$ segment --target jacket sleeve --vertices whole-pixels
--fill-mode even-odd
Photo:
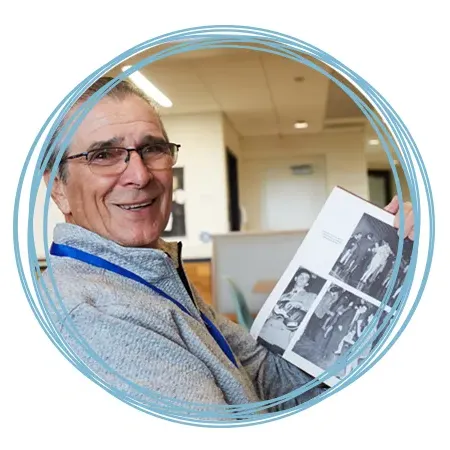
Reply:
[[[314,378],[276,354],[272,353],[265,347],[257,342],[246,329],[214,311],[214,309],[202,302],[202,305],[214,319],[238,359],[246,370],[260,398],[268,400],[287,394],[313,380]],[[270,411],[287,409],[307,401],[319,395],[327,390],[327,386],[320,384],[297,397],[274,407]]]

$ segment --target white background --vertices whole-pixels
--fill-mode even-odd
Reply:
[[[3,144],[1,187],[3,205],[1,275],[2,279],[1,352],[1,399],[2,423],[0,437],[1,448],[100,449],[164,447],[225,448],[294,446],[298,448],[443,448],[447,445],[448,363],[449,290],[446,285],[448,274],[448,238],[445,234],[448,197],[448,111],[449,97],[447,63],[449,32],[445,2],[342,1],[273,2],[264,7],[258,2],[231,1],[201,4],[195,1],[140,2],[129,0],[115,7],[112,1],[40,2],[5,3],[2,7],[1,125]],[[58,102],[78,83],[101,65],[134,45],[160,34],[188,27],[213,24],[238,24],[262,27],[295,36],[328,52],[371,83],[395,108],[413,135],[424,159],[432,184],[437,211],[437,244],[430,280],[418,310],[406,331],[388,355],[371,371],[344,391],[304,412],[267,425],[238,429],[210,430],[181,425],[148,416],[118,401],[76,371],[59,353],[37,323],[24,296],[15,266],[12,243],[12,213],[16,186],[25,156],[40,128]]]

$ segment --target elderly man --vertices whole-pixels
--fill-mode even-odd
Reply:
[[[208,404],[223,405],[245,404],[274,398],[292,391],[310,381],[311,377],[258,344],[244,329],[216,313],[212,308],[205,304],[187,278],[182,266],[181,243],[167,243],[160,238],[169,218],[172,201],[172,168],[176,162],[179,144],[171,143],[161,121],[150,100],[139,90],[127,82],[120,82],[96,104],[81,123],[62,159],[52,189],[52,197],[63,214],[66,222],[55,226],[50,262],[61,304],[54,308],[53,317],[62,336],[77,355],[103,382],[142,402],[150,401],[147,392],[153,392],[176,401],[192,402],[192,410],[200,410]],[[294,400],[285,402],[276,408],[288,408],[317,395],[325,388],[317,386]],[[69,114],[111,80],[103,77],[86,91]],[[47,272],[43,278],[51,297],[57,298]],[[52,154],[44,177],[47,183],[56,157]]]

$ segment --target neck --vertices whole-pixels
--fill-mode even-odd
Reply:
[[[161,239],[159,236],[153,241],[149,243],[138,245],[129,244],[113,238],[106,234],[94,230],[87,227],[76,222],[71,214],[65,214],[65,222],[72,225],[75,225],[82,228],[103,238],[113,242],[122,247],[127,248],[131,248],[154,249],[161,249]]]

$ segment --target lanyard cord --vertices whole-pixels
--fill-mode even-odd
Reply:
[[[84,262],[93,266],[113,272],[142,284],[173,303],[185,313],[192,317],[192,315],[182,304],[165,292],[133,272],[97,256],[69,246],[60,244],[52,243],[50,250],[50,254],[56,256],[69,257]],[[219,330],[214,324],[203,312],[199,311],[202,319],[206,327],[213,338],[235,367],[238,367],[230,346]]]

